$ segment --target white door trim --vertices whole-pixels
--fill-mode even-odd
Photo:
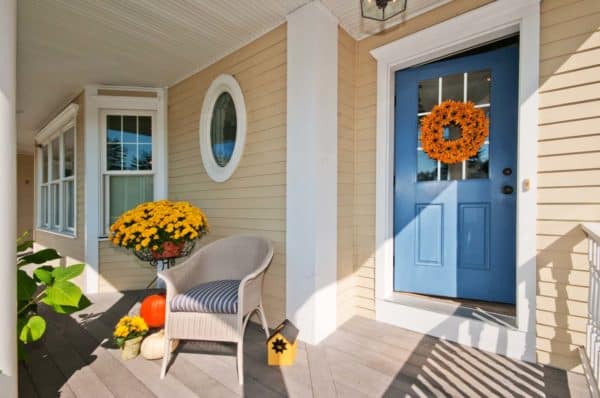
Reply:
[[[477,347],[489,351],[535,362],[536,255],[535,242],[538,116],[539,50],[539,27],[540,11],[539,0],[498,0],[489,4],[370,51],[377,61],[376,225],[376,318],[381,321]],[[397,303],[392,300],[393,290],[393,227],[394,125],[394,80],[396,71],[449,55],[502,37],[515,32],[520,32],[519,79],[519,124],[518,128],[517,197],[516,288],[517,328],[495,325],[450,314],[442,314]]]

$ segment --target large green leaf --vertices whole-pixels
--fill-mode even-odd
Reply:
[[[82,310],[88,307],[91,303],[88,298],[84,295],[82,295],[79,302],[77,306],[68,306],[52,304],[49,304],[45,302],[47,300],[43,299],[42,301],[50,306],[56,313],[63,314],[71,314],[78,311]]]
[[[17,275],[17,299],[20,301],[27,301],[35,294],[37,287],[35,280],[29,276],[26,272],[22,270],[18,270]]]
[[[24,344],[31,342],[39,340],[43,335],[46,329],[46,322],[40,315],[34,315],[29,317],[26,323],[22,327],[19,333],[19,338]]]
[[[59,267],[55,268],[52,272],[52,276],[54,277],[56,281],[64,281],[72,279],[78,276],[83,272],[85,265],[83,264],[76,264],[66,267]]]
[[[70,306],[75,307],[79,304],[82,294],[81,289],[76,285],[68,281],[55,281],[53,285],[48,287],[45,291],[46,295],[42,301],[46,304],[52,306],[56,305],[61,306]]]
[[[23,257],[19,260],[18,265],[20,267],[24,265],[32,263],[37,264],[42,264],[46,262],[62,258],[56,251],[57,250],[48,248]]]
[[[54,279],[53,273],[54,267],[50,266],[42,266],[35,269],[33,273],[35,278],[38,282],[44,283],[46,285],[51,285]]]

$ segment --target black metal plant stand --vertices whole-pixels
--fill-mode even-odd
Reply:
[[[178,256],[163,258],[156,258],[150,249],[138,250],[134,250],[134,254],[141,260],[148,263],[154,269],[158,272],[167,270],[176,265],[176,259],[183,257],[186,257],[191,253],[195,246],[195,240],[191,241],[186,241]],[[149,288],[156,283],[156,287],[160,288],[164,288],[164,282],[158,280],[158,276],[156,275],[146,288]]]

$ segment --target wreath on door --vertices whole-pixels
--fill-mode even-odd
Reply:
[[[472,102],[462,102],[450,100],[446,100],[433,108],[431,112],[421,120],[421,144],[424,152],[431,158],[449,164],[459,163],[476,155],[489,135],[489,121],[484,112],[476,107]],[[445,139],[444,134],[444,128],[451,125],[457,125],[461,130],[461,137],[454,139]]]

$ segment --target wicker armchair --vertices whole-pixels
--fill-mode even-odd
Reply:
[[[273,257],[273,244],[264,238],[246,236],[233,236],[216,241],[201,248],[182,264],[157,275],[166,283],[167,296],[164,355],[161,373],[161,379],[165,376],[170,359],[170,340],[201,340],[231,342],[237,343],[237,367],[239,383],[243,385],[243,343],[245,327],[251,315],[257,311],[268,339],[269,331],[262,304],[262,288],[264,274]]]

